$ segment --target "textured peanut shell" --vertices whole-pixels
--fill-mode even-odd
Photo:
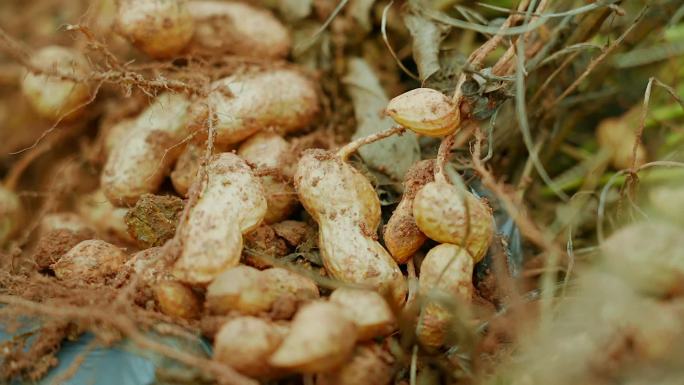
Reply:
[[[105,238],[113,238],[131,243],[135,242],[129,233],[124,219],[128,210],[125,208],[114,207],[104,194],[101,189],[99,189],[91,193],[79,197],[76,203],[76,211],[83,219],[95,228],[99,235]]]
[[[102,240],[87,240],[81,242],[75,246],[59,259],[52,267],[57,278],[61,280],[76,280],[80,282],[93,283],[104,283],[108,278],[112,278],[121,270],[129,257],[119,248]]]
[[[163,247],[152,247],[135,253],[132,258],[128,260],[126,264],[142,283],[148,285],[153,285],[163,279],[172,278],[168,270],[168,262],[166,259],[165,251]]]
[[[233,311],[248,315],[254,315],[271,311],[277,300],[291,299],[297,301],[311,300],[319,297],[318,289],[314,282],[305,277],[281,268],[272,268],[261,271],[245,265],[239,265],[222,273],[208,286],[206,300],[208,310],[214,314],[227,314]]]
[[[196,177],[201,164],[202,158],[205,150],[198,144],[190,142],[179,156],[173,170],[170,175],[171,180],[175,190],[180,196],[187,197],[190,188]]]
[[[201,303],[197,295],[192,289],[179,282],[171,280],[162,280],[153,286],[154,295],[157,303],[160,309],[163,313],[172,317],[188,319],[194,319],[199,317],[201,310]]]
[[[302,373],[314,373],[332,370],[342,365],[350,356],[355,345],[357,332],[355,324],[345,316],[344,312],[338,305],[329,302],[317,301],[302,307],[295,316],[292,322],[290,331],[280,346],[270,358],[269,363],[276,367]]]
[[[101,128],[100,131],[101,133],[104,129],[104,136],[103,143],[104,151],[106,156],[110,154],[115,147],[117,146],[118,142],[125,138],[127,133],[135,126],[136,122],[136,118],[128,118],[120,121],[107,128]]]
[[[70,48],[58,46],[47,46],[36,52],[30,60],[32,66],[45,70],[45,74],[27,73],[22,82],[22,91],[34,110],[44,117],[50,119],[55,120],[61,117],[64,120],[72,120],[78,117],[83,110],[84,105],[90,98],[90,86],[86,83],[78,83],[72,80],[46,74],[52,73],[71,77],[84,78],[89,74],[90,66],[86,58],[79,52]]]
[[[116,24],[117,30],[136,47],[153,58],[169,58],[181,52],[192,38],[195,26],[195,22],[188,9],[186,0],[120,0],[119,3]]]
[[[416,163],[409,169],[405,177],[404,186],[404,192],[401,200],[392,214],[384,229],[383,237],[386,247],[397,263],[402,264],[412,257],[415,252],[419,250],[427,238],[423,232],[419,229],[413,216],[413,203],[416,195],[423,186],[428,183],[434,181],[434,160],[424,160]]]
[[[457,105],[453,104],[447,96],[438,91],[427,88],[419,88],[407,92],[391,99],[385,112],[399,124],[417,133],[428,136],[438,137],[450,134],[459,129],[460,117],[460,111]]]
[[[480,261],[484,256],[491,242],[493,235],[493,218],[491,209],[483,200],[479,199],[472,194],[446,182],[431,182],[424,186],[417,194],[413,205],[413,214],[419,229],[428,237],[438,242],[459,245],[464,245],[476,262]]]
[[[17,232],[21,224],[22,214],[21,203],[17,195],[12,191],[0,185],[0,248]]]
[[[181,144],[190,132],[189,123],[189,113],[190,101],[186,96],[179,94],[165,93],[156,98],[149,107],[142,112],[136,119],[135,125],[129,128],[125,135],[114,147],[108,157],[101,176],[101,184],[103,192],[113,204],[121,206],[134,205],[142,194],[156,192],[170,168],[180,154],[183,148]]]
[[[189,46],[190,51],[209,52],[214,53],[225,52],[243,56],[253,56],[261,58],[281,58],[287,56],[291,45],[290,33],[286,28],[271,12],[240,2],[206,1],[189,1],[188,6],[189,11],[196,23],[195,34]]]
[[[287,325],[281,325],[255,317],[243,316],[228,321],[221,327],[214,340],[214,349],[213,360],[223,363],[248,376],[260,378],[272,376],[279,371],[269,364],[268,358],[280,345],[288,330]]]
[[[375,291],[349,288],[338,288],[329,297],[330,301],[339,304],[349,318],[356,324],[358,331],[358,341],[366,341],[378,337],[385,336],[393,332],[397,326],[395,317],[390,307],[382,296]]]
[[[271,132],[262,132],[254,135],[239,146],[238,153],[243,159],[259,168],[275,170],[281,173],[282,177],[291,176],[291,149],[289,143],[279,135]],[[263,222],[270,224],[279,222],[289,217],[297,206],[298,202],[294,188],[282,178],[269,175],[259,176],[266,195],[268,209]]]
[[[207,103],[215,118],[216,142],[222,144],[237,143],[262,130],[272,127],[283,133],[293,132],[309,126],[320,108],[314,83],[309,79],[297,71],[282,68],[263,72],[237,75],[219,80],[212,84],[212,91],[208,98]]]
[[[380,205],[377,195],[369,181],[360,173],[351,166],[335,156],[323,150],[311,150],[304,153],[299,162],[295,177],[295,184],[301,203],[319,225],[319,246],[323,263],[327,271],[331,276],[344,282],[367,285],[378,290],[389,290],[396,303],[403,303],[407,289],[406,282],[400,269],[392,257],[375,239],[375,232],[380,220]]]
[[[197,201],[189,210],[187,221],[178,229],[182,246],[181,254],[174,266],[173,274],[183,282],[194,284],[207,284],[223,271],[238,264],[241,256],[243,244],[242,234],[251,231],[260,225],[266,212],[266,201],[262,186],[249,167],[240,157],[231,153],[221,153],[213,156],[207,166],[207,177],[196,180],[194,188],[199,194]]]
[[[471,300],[473,293],[472,277],[474,262],[472,256],[464,249],[455,245],[445,243],[432,248],[425,257],[420,267],[419,284],[419,292],[425,298],[431,294],[442,294],[450,296],[467,303]],[[447,329],[450,323],[451,315],[449,309],[428,299],[421,313],[421,322],[417,328],[417,335],[420,342],[426,347],[436,348],[444,344],[448,333]]]
[[[341,367],[333,371],[316,375],[316,385],[357,385],[361,384],[374,385],[389,385],[393,377],[392,361],[393,361],[391,354],[382,350],[377,344],[365,344],[356,346],[352,357]]]

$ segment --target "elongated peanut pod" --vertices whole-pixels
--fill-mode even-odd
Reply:
[[[375,291],[369,290],[346,288],[342,287],[335,290],[330,297],[330,301],[339,304],[349,318],[356,324],[358,331],[358,341],[365,341],[392,333],[397,328],[396,319],[390,307],[382,296]]]
[[[460,111],[458,105],[452,103],[450,98],[438,91],[427,88],[419,88],[407,92],[391,99],[385,112],[399,124],[417,133],[428,136],[437,137],[448,135],[454,132],[459,128],[460,120]]]
[[[310,125],[320,108],[314,83],[299,72],[289,69],[276,69],[266,72],[254,73],[233,76],[219,80],[212,85],[212,91],[208,98],[207,104],[215,119],[216,142],[220,144],[230,144],[239,142],[261,130],[272,127],[283,133],[294,132]]]
[[[106,242],[99,240],[87,240],[81,242],[75,246],[59,259],[52,267],[57,278],[61,280],[78,280],[79,282],[94,283],[104,283],[108,278],[112,278],[121,270],[129,257],[119,248]]]
[[[70,120],[78,117],[83,110],[84,105],[90,97],[90,88],[87,83],[77,81],[73,78],[84,78],[89,75],[90,66],[88,60],[79,52],[73,49],[59,46],[46,46],[33,55],[30,62],[32,66],[44,70],[46,73],[27,73],[22,82],[22,90],[33,109],[43,117],[54,120],[60,118]]]
[[[388,250],[392,255],[397,263],[405,263],[423,244],[427,238],[417,226],[413,213],[413,206],[415,197],[419,190],[427,183],[434,181],[434,160],[424,160],[417,163],[410,168],[406,175],[404,183],[404,191],[402,198],[385,227],[383,237]]]
[[[435,247],[428,252],[422,263],[419,278],[419,293],[426,298],[431,295],[445,295],[467,303],[470,302],[473,293],[472,276],[474,263],[471,255],[464,249],[452,244],[442,244]],[[420,342],[426,347],[437,348],[446,342],[452,317],[450,309],[428,299],[422,310],[416,333]]]
[[[116,24],[119,32],[129,40],[136,47],[153,58],[168,58],[180,53],[193,36],[195,24],[192,16],[189,11],[185,0],[119,0]]]
[[[194,187],[200,195],[194,206],[189,208],[187,221],[181,224],[178,230],[182,244],[182,252],[174,267],[173,274],[181,281],[194,284],[207,284],[223,271],[239,263],[243,245],[242,235],[258,227],[266,212],[266,201],[262,186],[249,167],[239,156],[231,153],[222,153],[213,156],[207,166],[206,177],[195,181]]]
[[[210,53],[225,52],[243,56],[279,58],[287,56],[291,45],[290,33],[283,24],[270,12],[245,3],[237,2],[209,1],[189,1],[188,8],[196,24],[195,34],[189,46],[189,50]]]
[[[17,195],[12,191],[4,187],[0,183],[0,249],[4,246],[6,242],[14,236],[20,227],[21,223],[22,215],[21,203]]]
[[[142,194],[156,192],[170,168],[182,151],[182,143],[191,133],[188,125],[190,101],[186,96],[179,94],[165,93],[156,98],[148,108],[137,117],[134,127],[129,128],[125,136],[114,147],[108,157],[102,173],[101,182],[102,190],[111,202],[116,205],[133,205]]]
[[[289,217],[296,207],[298,202],[295,189],[284,179],[292,176],[291,163],[291,149],[289,143],[278,134],[267,132],[263,132],[255,135],[244,142],[238,149],[238,154],[248,162],[265,171],[272,171],[281,175],[265,175],[259,177],[266,194],[268,210],[263,222],[269,224],[279,222]]]
[[[350,356],[356,341],[356,327],[353,322],[346,317],[344,311],[337,305],[329,302],[317,301],[309,304],[300,309],[292,321],[290,331],[281,345],[270,358],[270,364],[279,368],[305,373],[316,373],[335,369],[344,363]]]
[[[439,242],[463,245],[477,262],[483,258],[493,238],[493,218],[491,208],[482,200],[470,193],[444,181],[437,181],[426,184],[417,194],[413,204],[413,215],[420,230],[431,239]]]
[[[333,371],[316,375],[316,385],[355,385],[359,384],[376,385],[389,385],[393,377],[393,356],[375,343],[369,343],[362,345],[358,345],[355,349],[352,357],[341,367]]]
[[[228,321],[221,327],[214,340],[214,360],[223,363],[248,376],[261,378],[272,376],[279,371],[270,365],[268,360],[271,355],[281,344],[288,331],[288,326],[249,316],[243,316]]]
[[[323,263],[326,269],[331,276],[344,282],[367,285],[378,290],[389,290],[397,304],[403,303],[407,291],[406,282],[400,269],[389,253],[375,239],[375,233],[380,220],[380,205],[378,197],[370,182],[359,172],[335,155],[322,150],[308,150],[300,159],[295,177],[295,184],[301,203],[319,225],[319,246]]]

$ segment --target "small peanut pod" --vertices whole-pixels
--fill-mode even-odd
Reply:
[[[338,288],[329,297],[331,302],[339,304],[349,318],[356,324],[358,331],[358,341],[366,341],[378,337],[389,335],[397,328],[396,319],[390,307],[382,296],[375,291],[349,288]]]
[[[388,250],[392,255],[397,263],[406,263],[423,244],[427,238],[420,230],[413,215],[413,208],[415,196],[424,185],[430,182],[434,181],[434,160],[424,160],[418,162],[409,169],[406,175],[404,183],[404,192],[401,201],[397,206],[385,227],[383,237]]]
[[[160,310],[165,314],[175,318],[194,319],[199,317],[201,310],[201,302],[197,295],[192,289],[178,281],[170,280],[162,280],[153,286],[153,290],[155,298]]]
[[[198,143],[190,142],[183,150],[179,156],[173,170],[170,175],[171,180],[175,190],[181,196],[187,197],[191,186],[197,175],[197,173],[200,168],[205,149]]]
[[[215,54],[219,52],[227,52],[242,56],[250,56],[276,58],[281,58],[287,56],[291,45],[291,39],[288,31],[282,23],[270,12],[245,3],[237,2],[207,1],[190,1],[187,6],[196,24],[195,34],[190,44],[190,50]]]
[[[181,145],[191,132],[188,123],[190,114],[188,110],[190,102],[186,96],[179,94],[165,93],[156,98],[151,105],[136,118],[135,126],[130,128],[124,137],[117,143],[108,157],[102,173],[101,182],[102,190],[111,202],[116,205],[133,205],[142,194],[156,192],[170,168],[182,151]]]
[[[388,352],[384,351],[381,347],[373,343],[356,346],[353,355],[344,365],[337,369],[326,373],[318,374],[316,378],[316,385],[356,385],[360,384],[375,385],[389,385],[393,377],[393,356]]]
[[[268,360],[271,355],[281,344],[288,331],[288,326],[268,321],[256,317],[244,316],[227,321],[215,335],[213,360],[223,363],[248,376],[260,378],[269,377],[280,371],[272,367]]]
[[[248,315],[254,315],[271,311],[278,301],[290,300],[297,301],[305,301],[318,298],[319,294],[316,284],[308,278],[281,268],[272,268],[261,271],[245,265],[239,265],[222,273],[208,286],[206,298],[206,305],[209,311],[214,314],[227,314],[233,310]],[[291,313],[280,318],[290,318]]]
[[[41,220],[40,224],[39,231],[42,234],[54,231],[62,230],[66,230],[74,232],[92,232],[93,230],[87,222],[82,217],[75,213],[65,212],[61,212],[59,213],[53,213],[45,215]]]
[[[263,132],[255,135],[244,142],[238,149],[238,155],[245,160],[266,172],[271,171],[280,175],[264,175],[259,177],[266,194],[268,208],[263,222],[270,224],[282,221],[290,216],[298,204],[295,190],[285,179],[292,176],[290,161],[291,149],[289,143],[278,134],[267,132]]]
[[[22,215],[21,203],[17,195],[12,191],[4,187],[0,183],[0,250],[4,246],[6,242],[12,238],[16,233],[21,225]]]
[[[153,58],[168,58],[180,53],[192,38],[195,26],[194,20],[189,11],[185,0],[119,0],[116,24],[118,31],[136,47]]]
[[[616,169],[627,169],[632,167],[634,155],[634,146],[636,139],[636,131],[639,127],[639,123],[635,115],[635,110],[631,110],[621,117],[603,119],[599,125],[596,133],[599,146],[605,150],[609,151],[611,163]],[[643,165],[647,159],[646,147],[641,142],[637,145],[636,156],[636,167]]]
[[[471,300],[473,292],[472,276],[474,263],[472,257],[464,248],[451,244],[442,244],[435,247],[428,252],[421,265],[419,279],[419,291],[423,298],[428,298],[432,295],[445,295],[467,303]],[[447,339],[452,318],[451,310],[436,302],[428,299],[422,309],[416,333],[420,342],[426,347],[435,348],[443,345]]]
[[[457,104],[454,104],[447,96],[436,90],[427,88],[419,88],[407,92],[391,99],[385,112],[399,124],[417,133],[428,136],[435,137],[445,136],[454,132],[459,128],[460,120],[460,110]]]
[[[150,286],[154,285],[162,280],[167,280],[172,278],[168,271],[168,263],[163,247],[151,247],[135,254],[132,258],[127,261],[126,265],[141,281],[143,285]]]
[[[71,280],[89,283],[104,283],[107,279],[112,278],[123,268],[129,257],[119,248],[102,240],[87,240],[79,243],[60,258],[57,262],[51,266],[57,278],[61,280]]]
[[[48,46],[38,51],[31,59],[30,64],[35,68],[45,71],[44,73],[35,73],[29,72],[22,81],[22,91],[35,111],[45,118],[55,120],[60,118],[70,120],[76,119],[90,97],[90,85],[78,79],[83,79],[89,75],[90,66],[88,60],[79,52],[70,48],[55,46]]]
[[[193,188],[200,194],[194,206],[189,208],[186,221],[182,222],[178,230],[182,246],[181,255],[174,265],[173,274],[182,281],[193,284],[206,284],[210,282],[223,271],[239,263],[243,246],[243,235],[259,226],[266,212],[266,201],[262,187],[247,164],[237,155],[230,153],[222,153],[213,156],[206,168],[206,176],[195,181]]]
[[[292,322],[290,331],[280,346],[270,358],[269,363],[275,367],[303,373],[314,373],[332,370],[342,365],[350,356],[356,342],[356,325],[346,317],[344,312],[339,305],[328,302],[318,301],[302,307],[295,316]]]
[[[438,242],[464,246],[477,263],[484,257],[493,237],[493,217],[491,209],[486,203],[469,192],[443,181],[436,181],[427,184],[418,192],[413,204],[413,215],[420,230],[430,238]]]
[[[94,227],[100,236],[106,239],[112,238],[123,241],[133,243],[134,240],[129,233],[125,218],[128,210],[125,208],[114,207],[104,194],[101,189],[99,189],[91,193],[79,197],[75,205],[76,212],[87,222]]]
[[[207,104],[215,119],[216,142],[220,144],[231,144],[240,142],[259,131],[271,127],[275,128],[282,133],[290,133],[306,127],[312,122],[320,108],[314,82],[295,70],[281,68],[263,72],[237,75],[219,80],[213,84],[212,91],[208,98]]]
[[[388,290],[397,305],[404,302],[407,289],[406,282],[400,269],[389,253],[375,239],[375,232],[380,220],[380,205],[378,197],[370,182],[358,171],[338,157],[323,150],[309,150],[300,158],[295,178],[295,184],[300,200],[305,208],[319,225],[319,246],[323,263],[326,269],[331,276],[344,282],[366,285],[377,290]]]

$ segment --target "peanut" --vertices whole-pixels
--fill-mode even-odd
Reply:
[[[108,279],[113,277],[121,270],[129,257],[122,250],[115,246],[104,241],[98,240],[87,240],[79,243],[70,250],[51,266],[57,278],[61,280],[70,280],[91,283],[104,283]]]
[[[406,263],[423,244],[427,238],[420,230],[413,215],[413,207],[415,198],[419,190],[427,183],[434,181],[434,161],[430,160],[424,160],[417,163],[410,168],[405,177],[404,186],[404,192],[400,201],[386,225],[384,231],[383,237],[388,250],[392,255],[397,263]]]
[[[392,365],[394,361],[392,355],[385,351],[376,344],[370,343],[368,344],[360,345],[356,347],[352,357],[342,366],[334,371],[318,374],[316,378],[316,385],[355,385],[359,384],[378,385],[388,385],[392,381],[393,375],[393,370]]]
[[[266,211],[266,201],[261,185],[245,162],[235,154],[229,153],[213,155],[207,166],[206,176],[195,181],[193,187],[200,196],[189,210],[186,222],[181,223],[178,232],[182,245],[181,255],[174,265],[173,274],[182,281],[193,284],[207,284],[223,271],[239,264],[243,246],[243,235],[257,228],[262,221]]]
[[[185,0],[119,0],[116,24],[118,31],[136,47],[153,58],[168,58],[180,53],[192,38],[195,27],[195,23]]]
[[[214,360],[223,363],[248,376],[262,378],[274,375],[279,371],[268,364],[268,358],[280,345],[288,330],[288,326],[249,316],[243,316],[227,321],[220,329],[214,338]]]
[[[288,158],[291,152],[289,143],[278,134],[267,132],[262,132],[251,137],[240,146],[237,152],[243,159],[261,169],[276,171],[281,175],[265,175],[259,177],[266,194],[268,210],[263,221],[269,225],[283,220],[289,217],[297,206],[296,192],[292,186],[283,179],[292,176],[291,165]]]
[[[21,225],[22,213],[21,203],[17,195],[12,191],[0,185],[0,249],[15,235]]]
[[[399,124],[417,133],[433,137],[438,137],[448,135],[454,132],[459,128],[460,120],[460,111],[458,106],[453,103],[447,96],[438,91],[427,88],[418,88],[397,96],[390,101],[385,112]]]
[[[398,266],[391,256],[375,239],[375,232],[380,221],[380,205],[378,197],[370,182],[359,172],[335,155],[322,150],[310,150],[305,152],[299,162],[295,177],[295,184],[300,200],[307,211],[319,225],[319,246],[323,263],[328,273],[333,277],[347,283],[363,284],[375,289],[389,290],[394,301],[398,304],[403,303],[406,293],[406,282]]]
[[[125,208],[114,207],[105,196],[101,189],[99,189],[91,193],[79,197],[76,203],[76,212],[97,231],[100,236],[106,239],[112,238],[130,243],[135,241],[128,232],[127,226],[125,222],[125,216],[128,210]]]
[[[206,104],[215,119],[216,143],[221,144],[231,144],[240,142],[259,131],[272,127],[282,133],[290,133],[306,127],[312,123],[320,108],[314,83],[299,72],[289,69],[280,68],[264,72],[236,75],[219,80],[214,83]]]
[[[195,33],[190,45],[191,50],[216,54],[216,52],[227,52],[242,56],[255,56],[261,58],[281,58],[287,56],[291,45],[289,33],[285,26],[268,11],[245,3],[235,2],[203,1],[192,1],[188,3],[189,11],[196,23]]]
[[[474,262],[472,256],[464,249],[458,246],[445,243],[432,248],[425,257],[420,267],[419,284],[419,292],[426,298],[435,292],[467,302],[471,300],[473,291],[472,278]],[[440,304],[428,299],[423,307],[416,333],[420,342],[426,347],[435,348],[443,345],[447,339],[452,317],[451,311]]]
[[[194,319],[199,317],[201,309],[201,303],[197,295],[191,288],[177,281],[171,280],[162,280],[153,287],[154,295],[157,303],[162,313],[177,318]]]
[[[74,232],[92,232],[93,230],[87,222],[76,213],[64,212],[54,213],[45,215],[41,220],[39,228],[39,232],[42,234],[58,230],[68,230]]]
[[[168,271],[163,247],[151,247],[135,254],[132,258],[127,261],[126,266],[130,268],[132,272],[136,274],[143,284],[148,286],[152,286],[163,279],[170,280],[172,277]]]
[[[136,118],[135,124],[115,146],[108,157],[101,176],[101,182],[102,190],[111,202],[116,205],[133,205],[142,194],[156,192],[171,166],[181,153],[183,140],[190,135],[189,121],[190,115],[188,109],[191,105],[188,98],[180,94],[165,93],[156,98],[149,107]]]
[[[261,271],[245,265],[239,265],[222,273],[208,286],[206,298],[207,309],[214,314],[227,314],[231,311],[236,311],[248,315],[254,315],[271,311],[278,301],[304,301],[314,299],[319,297],[318,289],[315,283],[309,279],[281,268],[272,268]],[[281,318],[289,318],[292,314],[281,315]]]
[[[201,165],[204,148],[198,144],[192,142],[187,145],[179,156],[173,170],[170,175],[171,180],[175,190],[180,196],[187,197],[190,188],[196,177]]]
[[[480,261],[484,256],[493,237],[493,217],[491,209],[486,203],[469,192],[461,189],[445,181],[437,181],[426,184],[417,194],[413,204],[413,215],[420,230],[428,237],[438,242],[464,246],[476,262]]]
[[[614,118],[608,118],[603,120],[599,125],[596,132],[597,140],[601,148],[609,150],[611,163],[615,169],[627,169],[632,167],[634,145],[636,140],[636,133],[639,123],[638,117],[639,109],[632,109],[622,116]],[[637,147],[636,156],[636,167],[643,165],[647,159],[647,154],[645,146],[640,142]]]
[[[395,317],[391,309],[383,297],[375,291],[359,289],[345,288],[338,288],[331,294],[329,298],[331,302],[339,304],[349,318],[356,324],[358,331],[358,341],[366,341],[374,338],[388,335],[394,331],[397,327]]]
[[[27,73],[22,82],[22,89],[23,93],[35,111],[45,118],[52,119],[72,120],[78,117],[86,103],[91,97],[90,87],[85,81],[76,81],[89,75],[90,65],[86,58],[79,52],[70,48],[55,46],[48,46],[38,51],[30,60],[30,64],[35,68],[45,71],[44,73]]]
[[[305,373],[314,373],[332,370],[342,365],[351,356],[356,340],[356,327],[352,321],[346,318],[344,310],[336,304],[321,301],[317,301],[302,307],[295,316],[292,322],[290,331],[280,346],[270,358],[269,363],[275,367]]]
[[[80,242],[91,239],[95,236],[95,232],[77,215],[72,213],[55,213],[46,215],[41,221],[39,230],[40,237],[33,251],[33,258],[39,270],[43,270],[48,268],[62,257],[66,253]]]

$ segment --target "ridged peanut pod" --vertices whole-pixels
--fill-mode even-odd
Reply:
[[[201,302],[196,293],[189,287],[180,282],[173,280],[162,280],[153,286],[154,297],[162,313],[177,318],[194,319],[199,317],[201,310]]]
[[[32,66],[44,70],[46,73],[36,74],[29,72],[22,80],[22,91],[34,110],[46,118],[55,120],[59,118],[71,120],[77,117],[90,97],[90,86],[84,82],[79,82],[72,78],[82,79],[89,75],[90,66],[88,60],[79,52],[73,49],[59,46],[47,46],[34,54],[30,62]]]
[[[396,262],[375,238],[375,233],[380,221],[380,205],[378,197],[370,182],[359,172],[334,154],[321,150],[310,150],[305,152],[299,162],[295,177],[295,186],[302,204],[319,226],[319,246],[323,263],[326,269],[331,276],[344,282],[367,285],[372,288],[380,290],[389,290],[393,299],[399,304],[405,300],[407,289],[406,281]]]
[[[190,130],[188,125],[190,101],[187,97],[181,94],[165,93],[156,98],[148,108],[137,117],[134,127],[129,128],[125,136],[114,147],[108,157],[102,173],[101,182],[102,190],[113,204],[122,206],[135,204],[139,197],[144,194],[156,192],[170,168],[182,151],[181,143],[189,136]]]
[[[474,262],[470,254],[464,249],[452,244],[442,244],[435,247],[428,252],[421,265],[419,279],[419,292],[425,298],[431,295],[443,294],[468,303],[471,299],[473,292],[472,278]],[[436,348],[443,345],[447,338],[452,317],[450,309],[428,299],[422,309],[419,323],[416,332],[419,340],[425,347]]]
[[[460,120],[460,111],[458,105],[454,104],[447,96],[436,90],[427,88],[418,88],[397,96],[390,101],[385,112],[399,124],[417,133],[428,136],[435,137],[440,137],[453,133],[459,128]]]
[[[0,183],[0,249],[4,246],[6,242],[14,236],[20,227],[22,216],[21,202],[16,194],[12,191],[4,187]]]
[[[87,240],[81,242],[75,246],[59,259],[52,267],[57,278],[61,280],[73,280],[81,282],[94,283],[103,283],[109,278],[113,278],[118,272],[122,270],[129,257],[119,248],[106,242],[99,240]]]
[[[360,345],[356,347],[352,357],[341,367],[333,371],[317,375],[315,385],[357,385],[361,384],[372,385],[389,385],[393,377],[393,356],[375,343],[368,344]]]
[[[339,305],[328,302],[318,301],[309,304],[300,309],[292,321],[290,331],[281,345],[270,358],[270,364],[278,368],[303,373],[314,373],[332,370],[342,365],[350,356],[356,342],[356,325],[346,317],[344,312]]]
[[[240,265],[227,270],[218,276],[207,288],[206,303],[207,309],[214,314],[227,314],[233,310],[248,315],[254,315],[271,311],[278,300],[305,301],[315,299],[319,297],[318,289],[315,283],[308,278],[281,268],[272,268],[261,271],[245,265]],[[291,313],[284,317],[290,317]]]
[[[428,237],[438,242],[465,246],[465,247],[477,263],[484,257],[493,237],[494,227],[493,217],[491,209],[484,201],[478,198],[471,193],[444,181],[436,181],[426,184],[416,195],[413,205],[413,215],[420,230]]]
[[[419,228],[413,215],[413,206],[415,197],[420,189],[427,183],[434,181],[434,160],[423,160],[413,165],[408,171],[405,177],[404,186],[404,192],[401,200],[392,214],[384,229],[383,237],[388,250],[399,264],[406,263],[423,244],[428,239]]]
[[[264,175],[259,177],[266,194],[268,209],[263,222],[269,224],[279,222],[289,217],[297,206],[298,202],[295,190],[286,180],[292,176],[291,157],[291,149],[289,143],[278,134],[267,132],[260,132],[247,140],[238,148],[238,155],[251,164],[266,172],[271,171],[281,175]]]
[[[209,53],[225,52],[243,56],[256,56],[260,58],[281,58],[287,56],[290,49],[291,43],[289,32],[281,22],[270,12],[245,3],[237,2],[209,1],[190,1],[187,6],[196,24],[195,34],[189,46],[190,50]]]
[[[272,376],[280,371],[269,364],[268,360],[271,355],[281,344],[288,331],[288,326],[249,316],[244,316],[229,320],[221,327],[214,340],[214,360],[228,365],[238,371],[248,376],[262,378]]]
[[[116,24],[118,31],[130,41],[136,47],[153,58],[169,58],[181,52],[191,39],[193,35],[195,24],[194,20],[189,11],[185,0],[119,0]]]
[[[311,80],[295,70],[281,68],[262,72],[237,75],[219,80],[212,85],[212,91],[208,97],[207,104],[215,119],[216,142],[220,144],[231,144],[240,142],[259,131],[272,127],[283,133],[293,132],[309,126],[320,109],[315,85]]]
[[[378,337],[389,335],[397,328],[396,319],[390,307],[382,296],[377,292],[370,290],[347,288],[337,288],[329,297],[331,302],[339,304],[349,318],[356,324],[358,331],[358,341],[366,341]]]
[[[182,246],[181,254],[174,267],[173,274],[183,282],[194,284],[207,284],[223,271],[238,264],[243,248],[243,235],[259,226],[266,212],[266,201],[262,186],[249,167],[239,156],[231,153],[222,153],[213,156],[206,168],[206,177],[196,180],[193,186],[199,196],[194,206],[189,208],[187,219],[178,229]]]

